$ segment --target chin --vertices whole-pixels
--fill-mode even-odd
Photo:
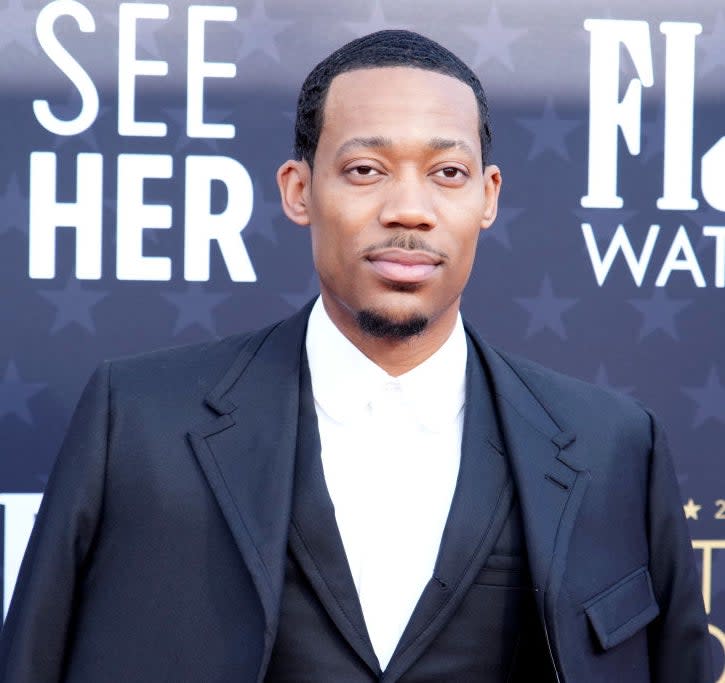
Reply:
[[[363,309],[356,314],[356,321],[361,331],[367,335],[380,339],[403,340],[419,335],[426,329],[429,321],[428,317],[420,313],[413,312],[403,316],[393,316],[385,312],[369,309]]]

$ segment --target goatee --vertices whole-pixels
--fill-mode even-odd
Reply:
[[[394,340],[404,340],[420,334],[424,331],[429,321],[427,317],[420,315],[414,315],[403,321],[394,321],[382,314],[369,310],[362,310],[357,313],[356,320],[359,327],[363,332],[376,338]]]

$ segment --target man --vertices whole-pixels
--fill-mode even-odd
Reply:
[[[316,66],[301,89],[296,126],[296,159],[282,164],[278,176],[284,210],[294,222],[309,227],[322,296],[298,314],[261,332],[106,364],[96,372],[80,402],[43,502],[3,634],[0,681],[106,681],[434,682],[515,681],[703,683],[710,680],[706,623],[673,473],[661,432],[647,412],[631,401],[493,350],[462,325],[458,305],[472,266],[478,234],[494,222],[502,175],[488,160],[489,135],[485,97],[476,76],[447,49],[408,31],[384,31],[353,41]]]

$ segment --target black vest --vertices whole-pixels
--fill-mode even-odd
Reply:
[[[300,410],[293,499],[287,561],[278,632],[265,679],[266,683],[370,683],[374,681],[409,683],[505,683],[553,680],[550,662],[538,622],[527,566],[522,524],[484,365],[469,341],[461,461],[459,475],[433,575],[424,590],[386,670],[382,673],[370,642],[324,478],[315,410],[306,358],[301,365]]]

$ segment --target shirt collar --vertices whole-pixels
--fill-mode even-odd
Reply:
[[[394,378],[367,357],[341,333],[329,317],[319,297],[314,305],[309,318],[306,336],[306,349],[314,398],[317,406],[336,422],[347,423],[361,418],[367,414],[370,404],[389,383],[398,384],[405,401],[410,407],[423,428],[436,431],[457,418],[465,402],[465,383],[467,352],[467,343],[461,318],[459,313],[452,333],[443,345],[425,361],[403,375]]]

